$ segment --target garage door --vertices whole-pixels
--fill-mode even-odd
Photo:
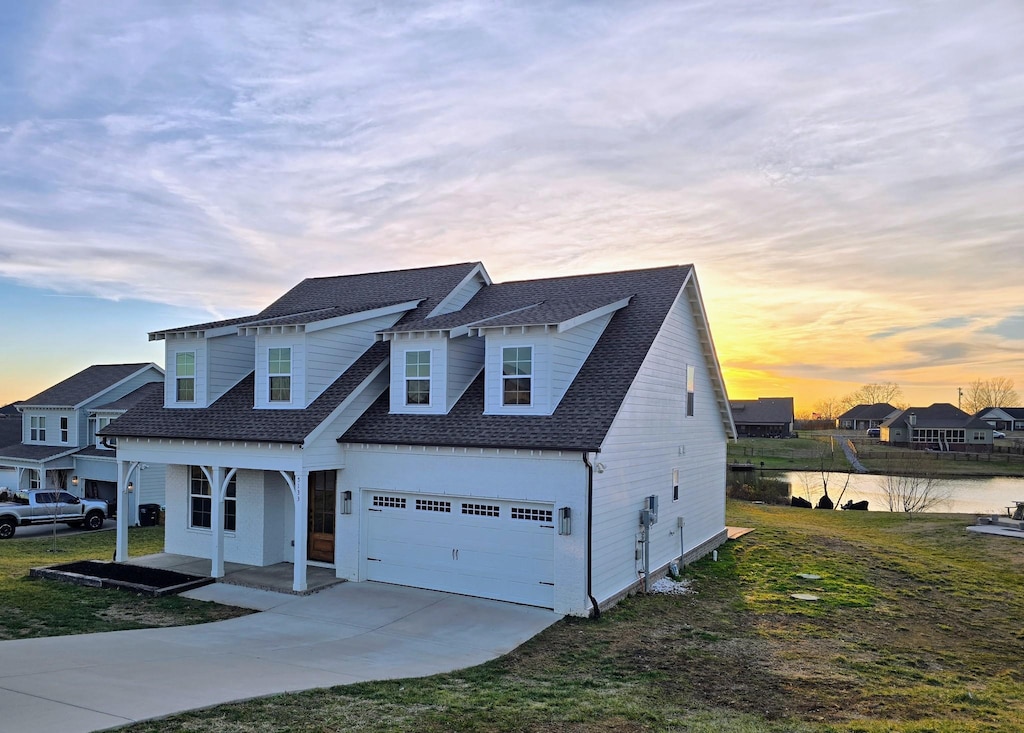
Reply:
[[[551,608],[554,604],[553,547],[554,526],[552,505],[502,501],[490,499],[371,491],[364,494],[367,534],[366,575],[368,579]]]

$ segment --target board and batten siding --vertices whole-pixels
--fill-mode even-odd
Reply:
[[[603,465],[603,472],[594,472],[593,559],[593,591],[599,602],[614,598],[639,581],[642,564],[637,555],[640,534],[639,515],[647,495],[659,496],[659,520],[651,529],[651,568],[653,572],[680,557],[681,547],[677,516],[684,519],[683,533],[688,561],[691,549],[721,540],[725,527],[725,472],[727,435],[712,386],[716,365],[707,363],[701,351],[696,322],[684,294],[679,295],[627,394],[595,460]],[[686,417],[686,365],[696,366],[694,417]],[[672,501],[672,470],[679,470],[680,500]]]
[[[229,335],[208,340],[208,403],[211,404],[224,395],[242,379],[255,369],[255,338],[251,336]]]
[[[317,398],[320,394],[338,379],[349,367],[373,345],[376,339],[376,332],[391,327],[404,314],[389,314],[341,326],[305,333],[306,363],[306,377],[305,396],[307,405]]]
[[[449,340],[448,344],[446,412],[451,410],[483,368],[485,347],[484,338],[478,337],[463,336]]]

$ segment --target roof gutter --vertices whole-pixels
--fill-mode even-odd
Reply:
[[[601,613],[598,603],[593,595],[592,588],[593,570],[592,566],[593,532],[593,477],[594,469],[588,457],[588,453],[584,451],[581,456],[587,469],[587,525],[586,548],[586,593],[592,605],[592,618],[599,619]]]

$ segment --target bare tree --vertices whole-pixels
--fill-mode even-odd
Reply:
[[[1003,377],[995,377],[987,380],[979,379],[972,382],[963,393],[961,408],[969,414],[974,414],[987,407],[1001,407],[1016,406],[1019,402],[1019,397],[1014,387],[1014,380]]]
[[[850,482],[850,474],[846,467],[842,448],[836,444],[836,440],[833,436],[828,443],[821,441],[816,449],[814,459],[819,464],[816,471],[802,471],[799,478],[809,501],[819,509],[830,509],[837,508]],[[829,493],[830,484],[834,492],[838,491],[838,497],[834,499]],[[821,495],[817,496],[820,489]]]
[[[833,397],[828,397],[817,401],[814,405],[812,415],[812,419],[829,420],[833,420],[839,416],[843,410],[843,405],[841,400]]]
[[[902,399],[902,389],[898,384],[890,382],[888,383],[879,383],[865,384],[855,391],[845,396],[841,401],[844,408],[848,409],[860,404],[871,404],[888,403],[897,406]]]
[[[950,490],[947,484],[928,470],[923,459],[910,456],[898,465],[890,467],[891,474],[879,477],[879,486],[886,499],[889,511],[911,514],[928,511],[939,507],[950,499]]]

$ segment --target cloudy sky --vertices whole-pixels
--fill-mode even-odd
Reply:
[[[776,0],[541,3],[499,2],[40,2],[0,2],[0,403],[26,398],[91,363],[162,360],[162,350],[146,340],[147,331],[254,312],[302,278],[482,259],[495,281],[681,263],[695,263],[731,397],[796,395],[799,408],[870,382],[896,381],[911,402],[956,401],[956,388],[978,377],[1007,376],[1024,389],[1024,9],[1019,0],[930,2]]]

